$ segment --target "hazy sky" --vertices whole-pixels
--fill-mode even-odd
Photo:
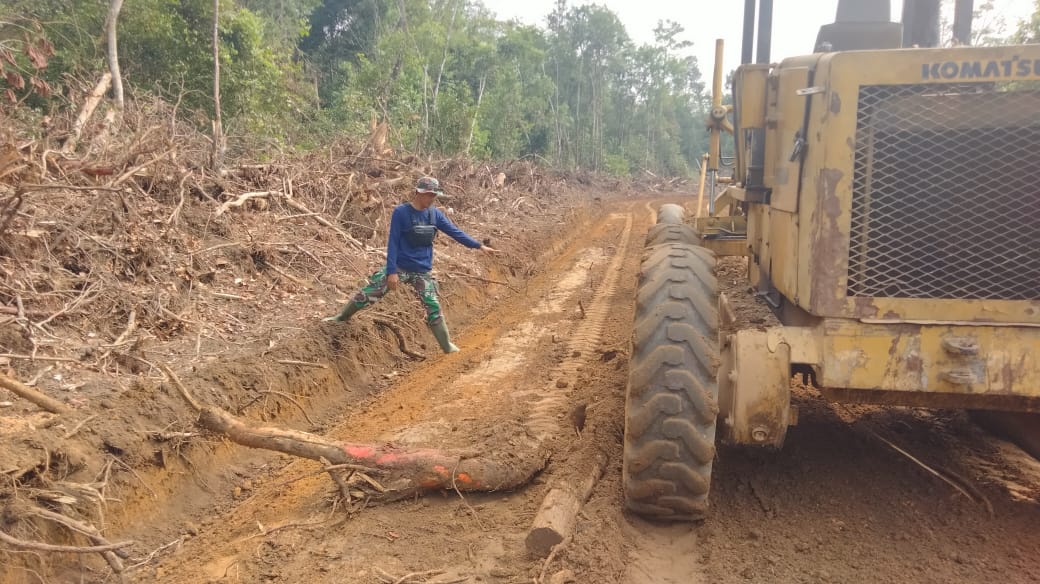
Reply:
[[[637,42],[652,42],[653,30],[658,20],[674,20],[686,28],[686,39],[694,43],[692,50],[701,64],[702,72],[708,76],[714,52],[714,38],[724,38],[726,45],[724,69],[728,71],[739,65],[742,30],[743,1],[737,0],[718,0],[714,2],[683,0],[571,0],[570,5],[597,4],[604,5],[619,15],[629,34]],[[775,0],[772,48],[772,59],[775,63],[782,58],[811,52],[820,26],[833,22],[838,0]],[[522,22],[544,26],[546,15],[552,10],[555,0],[482,0],[485,5],[503,19],[518,19]],[[1033,0],[994,0],[995,12],[1005,20],[1008,32],[1015,31],[1019,20],[1031,14],[1033,10]],[[902,0],[892,0],[893,20],[898,20],[902,9]],[[945,4],[953,5],[952,0],[944,0]],[[976,7],[983,0],[976,0]]]

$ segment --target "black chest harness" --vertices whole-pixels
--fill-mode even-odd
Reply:
[[[437,233],[437,229],[433,223],[433,219],[432,208],[427,208],[425,214],[411,213],[411,219],[412,225],[404,231],[404,236],[407,242],[414,247],[427,247],[432,246]]]

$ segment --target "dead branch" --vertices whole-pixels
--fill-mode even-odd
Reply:
[[[322,458],[321,462],[325,471],[339,488],[341,496],[349,509],[352,498],[347,480],[354,474],[355,470],[350,470],[348,476],[345,480],[334,468],[338,468],[338,465],[332,465],[326,460]]]
[[[317,424],[310,417],[305,409],[298,401],[288,394],[279,391],[271,390],[266,390],[259,392],[262,394],[272,394],[280,396],[286,399],[292,403],[301,411],[305,418],[312,426]]]
[[[347,184],[343,190],[344,191],[339,209],[335,217],[336,221],[340,221],[347,207],[347,204],[351,199],[350,191],[353,185],[355,174],[353,172],[348,175]]]
[[[306,366],[325,369],[328,369],[328,365],[321,363],[308,362],[294,360],[284,359],[275,361],[280,364],[293,365]]]
[[[366,248],[364,244],[351,236],[342,229],[331,222],[320,214],[312,211],[303,204],[288,197],[285,197],[286,204],[303,214],[313,217],[315,221],[337,232],[346,242],[360,250],[365,250]]]
[[[89,416],[78,423],[73,429],[66,433],[63,437],[64,439],[68,439],[75,435],[85,425],[89,422],[98,416],[95,414]]]
[[[377,567],[373,569],[378,573],[376,575],[383,584],[417,584],[428,581],[429,577],[438,576],[444,574],[444,570],[432,570],[421,572],[414,572],[406,574],[400,577],[395,577]],[[457,579],[441,584],[448,584],[466,581],[470,579],[468,578]]]
[[[415,360],[425,360],[425,356],[409,350],[403,335],[399,328],[387,321],[379,319],[373,319],[374,324],[390,330],[397,340],[399,348],[403,354]]]
[[[68,138],[62,147],[62,154],[69,154],[73,152],[82,134],[83,129],[87,122],[93,114],[97,106],[106,92],[107,92],[112,80],[111,72],[106,72],[102,76],[98,83],[88,96],[74,123],[72,136]]]
[[[75,358],[42,356],[36,355],[25,355],[9,353],[0,353],[0,358],[1,358],[36,361],[59,362],[80,362],[80,360]]]
[[[455,477],[457,469],[457,464],[456,467],[452,472],[453,477],[452,482],[452,488],[458,496],[463,504],[471,514],[481,531],[488,531],[480,519],[475,508],[473,508],[462,493],[458,488],[454,477]]]
[[[124,542],[120,544],[112,544],[106,540],[94,526],[76,520],[61,514],[38,507],[33,506],[26,510],[28,514],[52,521],[84,535],[97,547],[111,547],[112,549],[98,552],[103,556],[114,572],[119,573],[123,571],[123,564],[118,554],[114,551],[132,544],[134,542]],[[119,553],[125,558],[127,554],[123,552]]]
[[[184,386],[177,375],[165,364],[161,364],[159,366],[173,384],[192,408],[197,412],[202,411],[202,406]]]
[[[154,550],[147,556],[141,559],[133,559],[134,563],[126,568],[127,571],[132,571],[148,563],[159,554],[172,547],[177,551],[185,540],[186,536],[182,536]]]
[[[63,308],[52,314],[39,322],[32,324],[37,328],[42,327],[62,315],[75,311],[92,302],[100,295],[96,284],[91,284],[74,300],[70,303],[64,305]],[[69,232],[67,231],[62,234],[62,237]]]
[[[61,415],[68,415],[74,411],[64,404],[48,396],[37,390],[27,386],[16,380],[0,373],[0,386],[10,391],[16,395],[31,402],[41,408],[49,412]]]
[[[562,551],[573,539],[573,535],[570,535],[560,543],[554,546],[543,564],[539,574],[534,580],[535,584],[544,584],[545,580],[545,576],[550,566],[560,551]]]
[[[179,200],[172,213],[165,222],[168,225],[176,224],[177,220],[179,217],[185,201],[185,192],[184,185],[188,178],[192,176],[192,173],[188,172],[182,177],[178,184],[178,188]]]
[[[302,280],[287,273],[270,262],[265,265],[284,278],[300,286],[307,290],[312,290],[313,288],[310,284]]]
[[[91,192],[96,191],[119,192],[121,189],[102,186],[79,186],[64,184],[20,184],[18,188],[23,191],[52,190],[85,191]]]
[[[981,502],[986,508],[990,516],[994,516],[994,510],[991,502],[976,489],[968,483],[961,485],[956,481],[928,465],[897,445],[883,437],[878,433],[868,427],[864,427],[868,432],[879,440],[929,473],[938,478],[953,488],[968,499],[975,502]],[[974,494],[969,493],[970,489]]]
[[[107,357],[111,354],[114,349],[124,344],[127,338],[133,333],[137,326],[136,317],[136,308],[132,308],[129,314],[126,328],[124,330],[98,359],[98,363],[103,363]]]
[[[220,205],[213,215],[220,216],[225,213],[233,207],[240,207],[251,199],[262,198],[280,194],[278,191],[259,191],[257,192],[248,192],[237,196],[234,200],[228,201]]]
[[[480,281],[491,284],[503,285],[512,290],[518,292],[519,290],[508,283],[503,281],[493,280],[470,274],[459,272],[446,272],[445,274],[450,277],[460,277]]]
[[[138,172],[174,153],[174,149],[170,149],[138,165],[125,172],[112,182],[109,186],[116,187],[135,175]]]
[[[32,542],[16,538],[0,530],[0,541],[19,549],[24,549],[38,551],[58,552],[69,553],[98,553],[109,552],[127,547],[134,543],[130,541],[97,546],[70,546],[49,544],[40,542]]]
[[[206,253],[225,248],[243,246],[244,244],[240,242],[229,242],[225,243],[216,245],[198,251],[190,252],[193,255],[197,255]]]

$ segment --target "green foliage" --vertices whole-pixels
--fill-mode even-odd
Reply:
[[[1040,43],[1040,0],[1034,0],[1034,11],[1030,18],[1022,22],[1013,37],[1014,42],[1021,44],[1033,44]]]
[[[689,174],[706,147],[704,83],[684,30],[676,22],[660,22],[651,45],[636,46],[615,14],[601,5],[570,6],[559,0],[545,29],[498,20],[477,0],[220,0],[221,107],[232,137],[252,136],[280,146],[312,147],[341,134],[364,136],[373,120],[388,120],[394,146],[425,153],[460,154],[503,159],[534,155],[563,166],[587,168],[626,177],[639,169],[668,173]],[[181,110],[204,126],[213,115],[213,0],[136,0],[125,4],[119,21],[120,57],[125,83],[135,92],[154,92],[181,102]],[[44,24],[42,32],[57,49],[42,77],[54,84],[72,75],[91,82],[105,66],[104,27],[108,4],[99,0],[13,0],[12,12]]]
[[[607,154],[605,158],[605,168],[608,173],[614,176],[625,178],[629,177],[631,172],[629,160],[624,156],[620,154]]]

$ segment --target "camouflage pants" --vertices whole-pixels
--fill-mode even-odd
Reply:
[[[421,301],[426,311],[428,324],[433,326],[443,319],[438,298],[438,288],[435,278],[429,273],[398,271],[400,283],[408,286],[414,291]],[[388,290],[387,276],[384,267],[369,277],[367,285],[359,291],[350,301],[359,309],[366,307],[382,298]]]

